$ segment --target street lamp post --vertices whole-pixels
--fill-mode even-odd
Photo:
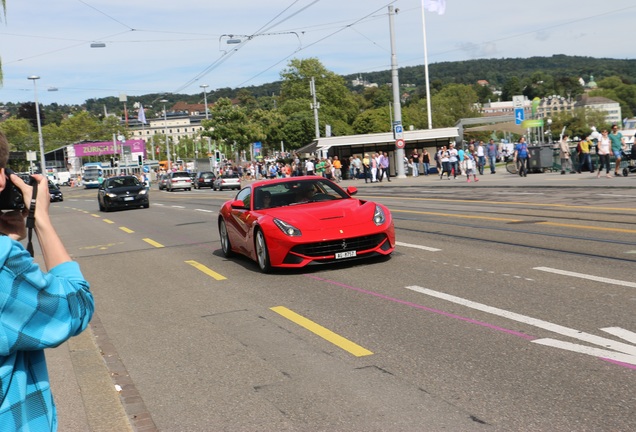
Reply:
[[[34,85],[35,106],[36,110],[36,116],[38,132],[39,143],[41,164],[41,171],[42,175],[46,175],[46,167],[44,147],[40,116],[38,99],[37,94],[37,88],[36,81],[41,77],[34,75],[28,77],[28,79],[33,81]]]
[[[207,88],[210,85],[204,84],[199,86],[204,89],[204,94],[205,114],[206,121],[207,120],[209,119],[208,107],[207,98]],[[210,137],[205,137],[207,138],[208,148],[208,154],[212,153],[211,152],[211,141]]]
[[[205,115],[207,121],[209,118],[208,112],[207,95],[207,90],[206,90],[209,85],[205,84],[199,86],[204,89],[204,97],[205,111]]]
[[[167,168],[168,168],[169,171],[171,168],[171,163],[170,152],[168,136],[167,129],[167,116],[166,105],[164,105],[168,102],[165,98],[159,101],[163,103],[164,119],[164,131],[166,143],[166,152],[168,164]]]

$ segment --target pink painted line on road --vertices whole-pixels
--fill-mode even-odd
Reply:
[[[537,339],[536,337],[532,336],[516,331],[497,326],[487,323],[469,318],[453,314],[414,303],[407,301],[398,299],[371,291],[330,280],[307,274],[304,275],[308,277],[319,281],[328,283],[365,294],[411,307],[466,322],[488,328],[497,331],[502,332],[531,341]]]
[[[612,359],[604,358],[600,357],[602,358],[600,359],[611,363],[616,365],[631,369],[636,370],[636,365],[634,365],[618,361]]]

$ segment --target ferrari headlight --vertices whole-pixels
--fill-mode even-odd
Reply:
[[[280,230],[285,234],[289,236],[301,236],[302,234],[300,230],[292,225],[289,224],[279,219],[274,218],[273,221]]]
[[[373,222],[378,226],[379,226],[385,223],[386,219],[386,217],[384,211],[381,206],[380,206],[376,204],[375,210],[373,218]]]

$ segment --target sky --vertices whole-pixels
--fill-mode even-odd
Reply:
[[[36,93],[41,104],[80,104],[91,98],[126,96],[128,103],[134,102],[135,96],[153,93],[180,94],[201,94],[205,84],[208,92],[218,89],[244,87],[277,81],[292,58],[318,58],[326,69],[341,75],[360,74],[391,69],[391,50],[389,5],[397,10],[394,19],[396,59],[399,67],[425,65],[424,34],[429,65],[439,62],[494,58],[524,58],[559,54],[621,59],[636,59],[636,46],[633,42],[636,8],[633,0],[610,0],[604,3],[581,0],[496,1],[492,0],[445,0],[444,14],[427,10],[422,21],[422,0],[190,0],[183,2],[171,0],[7,0],[6,16],[0,21],[0,55],[4,77],[0,93],[0,102],[32,102]],[[28,80],[33,75],[41,77],[36,81]],[[105,44],[100,49],[92,44]]]

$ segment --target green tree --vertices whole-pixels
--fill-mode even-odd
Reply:
[[[11,147],[11,150],[19,151],[34,150],[38,147],[38,138],[37,131],[34,130],[30,122],[26,119],[21,119],[16,117],[12,117],[0,123],[0,129],[5,135]]]
[[[478,110],[474,106],[478,99],[476,94],[472,86],[460,84],[452,84],[445,87],[431,99],[433,123],[434,127],[447,127],[454,126],[458,120],[462,118],[479,116]]]
[[[507,79],[504,84],[502,88],[502,100],[507,101],[511,101],[514,95],[522,95],[522,88],[521,83],[518,77],[514,76]]]
[[[211,119],[202,121],[202,125],[205,129],[202,135],[209,137],[217,142],[226,154],[236,152],[249,150],[249,145],[256,141],[263,141],[266,137],[263,128],[249,120],[245,109],[239,106],[233,105],[231,100],[227,98],[221,98],[213,106],[211,112]]]
[[[287,116],[287,122],[285,126],[286,142],[290,144],[290,148],[297,148],[310,142],[315,138],[316,131],[311,108],[312,98],[310,91],[310,80],[315,79],[316,98],[320,106],[319,112],[320,130],[324,131],[326,123],[332,126],[332,132],[336,135],[346,135],[353,130],[351,126],[359,112],[360,108],[357,99],[346,86],[344,78],[328,70],[315,58],[308,59],[294,59],[289,62],[288,67],[281,72],[282,81],[281,88],[281,112]]]

